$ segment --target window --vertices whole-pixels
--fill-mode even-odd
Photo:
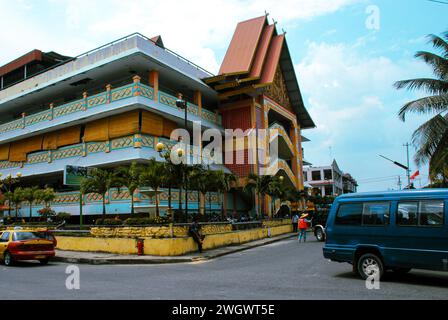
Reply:
[[[442,226],[443,224],[444,206],[443,201],[420,201],[419,220],[419,225],[424,226]]]
[[[434,200],[430,201],[410,202],[402,202],[398,204],[397,217],[397,224],[403,226],[442,226],[444,222],[444,205],[443,201],[439,200]]]
[[[324,170],[324,180],[332,180],[332,171],[331,169],[328,169]]]
[[[373,203],[364,203],[363,207],[363,211],[362,220],[363,225],[384,225],[389,224],[389,220],[390,204],[387,202],[376,203],[372,202]]]
[[[9,241],[9,237],[10,233],[8,232],[4,232],[1,237],[0,240],[0,242],[7,242]]]
[[[403,202],[398,204],[397,217],[397,225],[408,226],[413,226],[417,225],[418,217],[418,202]]]
[[[312,171],[312,180],[315,181],[321,180],[321,171]]]
[[[308,174],[305,170],[303,173],[304,181],[308,181]]]
[[[335,224],[342,225],[361,225],[363,208],[363,204],[359,203],[360,204],[341,204],[338,210],[335,221]]]

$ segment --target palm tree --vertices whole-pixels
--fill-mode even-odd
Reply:
[[[203,180],[203,176],[205,171],[201,165],[198,164],[192,165],[189,171],[188,178],[188,189],[192,192],[196,189],[197,193],[198,212],[201,213],[201,199],[200,201],[201,193],[201,183]]]
[[[158,193],[158,189],[166,182],[166,173],[165,175],[166,168],[165,164],[161,162],[158,162],[155,158],[151,158],[148,164],[143,169],[140,176],[140,185],[147,185],[153,189],[155,193],[156,201],[155,199],[156,205],[156,215],[158,218],[159,214]]]
[[[131,162],[133,163],[128,167],[119,167],[116,171],[117,183],[123,187],[127,188],[130,194],[131,200],[131,215],[135,214],[134,201],[134,197],[135,191],[139,188],[140,184],[140,175],[142,171],[142,167],[135,162]]]
[[[53,188],[44,188],[46,189],[41,189],[37,190],[35,195],[36,197],[36,199],[34,200],[44,202],[46,208],[50,208],[50,204],[56,197],[56,195]]]
[[[87,177],[81,180],[81,194],[95,193],[101,195],[102,197],[103,211],[102,209],[103,219],[106,218],[106,194],[111,188],[120,186],[118,180],[113,171],[100,169],[96,168],[97,169],[91,171]]]
[[[260,176],[254,173],[249,173],[246,179],[246,183],[245,190],[250,192],[254,192],[258,197],[258,207],[262,209],[257,211],[257,218],[259,218],[260,212],[264,218],[264,195],[268,194],[270,186],[273,180],[273,177],[269,175],[264,175]]]
[[[8,196],[7,196],[10,202],[10,207],[13,203],[15,207],[15,220],[17,223],[18,219],[18,212],[20,203],[24,200],[23,193],[24,189],[20,187],[17,188],[13,191],[15,192],[7,192],[9,193]]]
[[[435,35],[429,35],[428,37],[434,48],[440,49],[441,54],[424,51],[420,51],[415,54],[415,57],[422,60],[432,67],[435,78],[422,78],[399,81],[394,84],[397,89],[422,90],[426,91],[430,95],[407,103],[401,108],[398,115],[401,120],[405,121],[406,117],[409,113],[430,114],[434,115],[432,118],[423,124],[413,133],[412,142],[418,150],[415,156],[415,161],[417,165],[429,163],[431,175],[441,174],[448,166],[448,74],[448,32],[445,32],[442,37]]]
[[[222,217],[223,219],[227,218],[227,213],[225,209],[224,211],[224,202],[227,201],[227,196],[229,191],[235,187],[238,181],[238,177],[232,173],[225,173],[221,170],[216,172],[217,183],[218,191],[222,193],[224,195],[221,199],[221,209]]]
[[[29,205],[29,221],[32,221],[32,208],[34,201],[36,201],[38,199],[39,195],[39,188],[35,186],[34,187],[30,187],[23,189],[22,194],[22,196],[23,200],[28,201]]]

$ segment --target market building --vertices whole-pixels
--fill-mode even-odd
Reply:
[[[68,166],[111,168],[136,162],[143,163],[151,158],[164,161],[155,148],[159,141],[170,147],[179,142],[170,140],[171,131],[186,126],[191,133],[194,122],[200,122],[201,130],[215,129],[224,134],[224,129],[243,129],[245,136],[264,128],[271,132],[257,149],[269,150],[269,144],[276,140],[278,147],[278,158],[265,169],[268,174],[284,176],[289,184],[303,190],[302,130],[315,126],[304,105],[284,33],[277,33],[275,24],[268,24],[267,15],[238,23],[218,74],[214,75],[165,47],[161,37],[148,38],[138,33],[125,37],[75,57],[64,56],[53,52],[44,53],[36,49],[0,68],[0,171],[3,176],[21,174],[20,184],[52,187],[59,193],[51,206],[58,212],[67,212],[77,216],[81,200],[84,214],[92,216],[101,214],[101,195],[87,194],[80,199],[79,188],[64,185],[64,170]],[[248,163],[249,151],[246,142],[241,150],[234,150],[236,156],[243,154],[243,163],[210,164],[209,169],[236,173],[242,180],[249,172],[261,173],[263,152],[256,152],[255,163]],[[112,215],[129,213],[131,195],[125,190],[112,189],[107,195],[107,213]],[[240,194],[234,193],[226,198],[225,209],[233,213],[246,212],[251,207]],[[198,210],[197,192],[190,192],[188,196],[189,209]],[[144,206],[150,200],[138,190],[133,196],[138,205]],[[189,158],[202,158],[201,147],[189,149]],[[215,193],[212,198],[212,207],[218,210],[222,195]],[[175,104],[179,97],[187,103],[186,113]],[[162,207],[167,203],[167,190],[163,190],[159,200]],[[178,191],[172,190],[173,207],[177,207]],[[37,216],[37,210],[43,206],[36,205],[32,214]],[[28,216],[24,209],[18,214],[24,217]]]

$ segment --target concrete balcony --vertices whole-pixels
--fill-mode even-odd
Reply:
[[[283,159],[288,159],[288,160],[293,158],[295,154],[294,149],[295,151],[294,145],[290,139],[289,136],[283,126],[277,123],[274,123],[269,127],[270,131],[270,144],[276,139],[278,139],[279,157]]]
[[[57,107],[51,107],[47,110],[38,113],[25,116],[20,119],[0,125],[0,144],[34,135],[38,133],[43,133],[54,130],[60,127],[65,127],[96,119],[110,115],[126,111],[130,109],[142,108],[165,116],[168,115],[179,120],[184,119],[184,110],[177,108],[175,103],[177,98],[159,90],[158,100],[154,100],[154,89],[137,81],[136,82],[120,87],[105,91],[92,96],[85,96],[81,99],[73,101]],[[188,103],[188,121],[200,121],[204,127],[222,129],[221,122],[221,116],[204,108],[201,109],[196,105]]]
[[[290,182],[293,186],[296,186],[296,178],[293,172],[290,167],[285,160],[281,159],[277,159],[274,163],[271,164],[266,173],[270,175],[276,175],[280,173],[278,172],[282,172],[285,173],[288,178],[289,178]]]
[[[102,142],[96,142],[82,143],[60,148],[56,150],[46,151],[42,151],[28,154],[26,162],[18,162],[0,161],[0,172],[5,176],[9,174],[14,176],[19,172],[25,177],[36,176],[46,174],[62,173],[67,165],[83,166],[87,167],[96,166],[108,166],[129,163],[133,161],[144,162],[153,157],[160,161],[165,161],[154,148],[158,142],[162,142],[170,149],[179,142],[163,138],[140,134],[136,134],[129,136],[123,137]],[[200,151],[196,147],[190,146],[186,149],[189,154],[189,163],[209,163],[210,159],[201,157]],[[230,171],[222,165],[211,164],[210,169],[214,170],[221,169],[228,173]]]

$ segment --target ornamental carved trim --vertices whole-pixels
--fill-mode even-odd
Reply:
[[[275,74],[273,83],[265,88],[264,91],[268,96],[279,104],[286,108],[286,109],[291,110],[291,105],[287,89],[281,68],[278,66]]]

